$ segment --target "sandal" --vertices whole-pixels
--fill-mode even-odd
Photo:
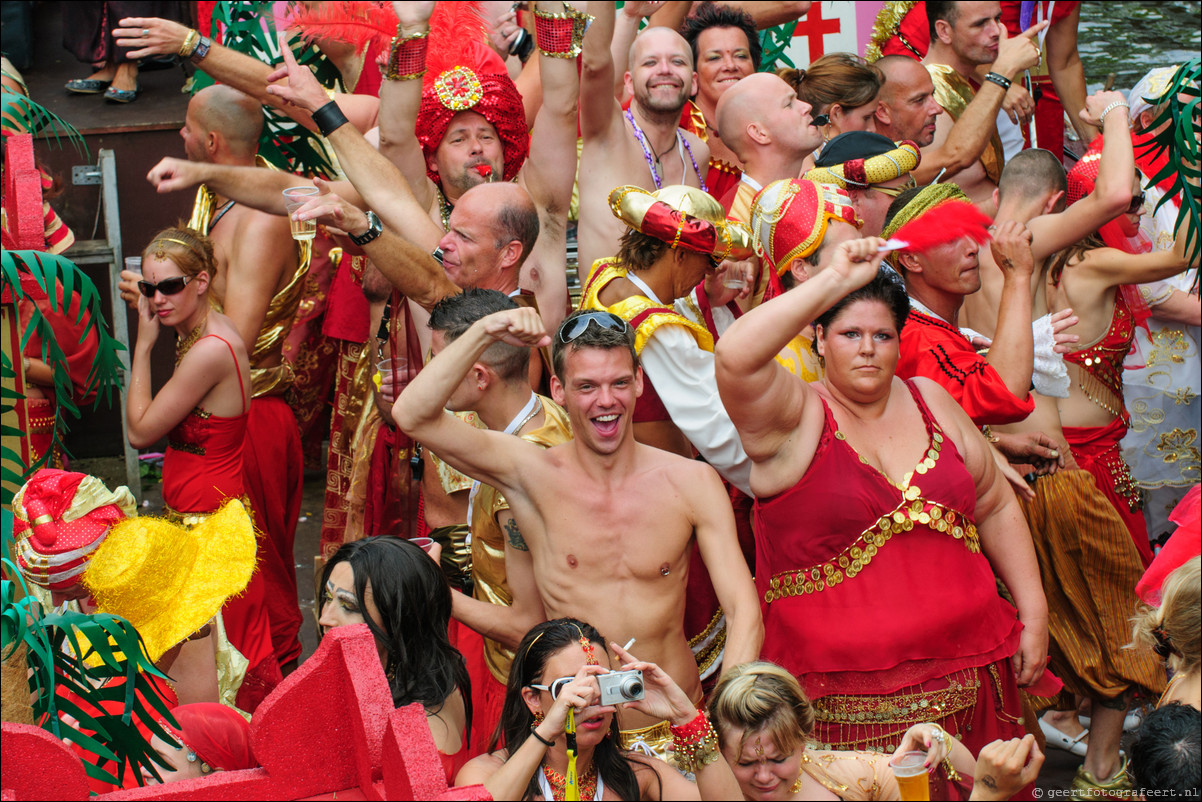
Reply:
[[[120,103],[129,103],[135,101],[140,94],[140,87],[133,90],[121,90],[110,86],[104,93],[104,98],[108,101]]]
[[[78,94],[99,94],[109,88],[111,81],[107,81],[95,79],[72,79],[65,84],[65,88],[69,93]]]
[[[1082,740],[1090,734],[1088,728],[1075,737],[1071,737],[1048,722],[1041,716],[1039,719],[1040,727],[1045,737],[1047,746],[1067,751],[1079,757],[1084,757],[1087,749],[1087,744]]]
[[[1078,768],[1072,782],[1072,798],[1080,800],[1117,799],[1130,799],[1133,786],[1131,778],[1127,770],[1128,762],[1125,753],[1120,752],[1120,764],[1114,775],[1104,780],[1099,780],[1082,766]]]
[[[1123,731],[1128,733],[1136,731],[1142,723],[1144,713],[1143,709],[1137,707],[1128,712],[1125,717],[1123,727]],[[1080,715],[1078,719],[1082,726],[1089,728],[1091,720],[1090,716]]]

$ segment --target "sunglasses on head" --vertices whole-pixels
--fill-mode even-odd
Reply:
[[[591,311],[583,314],[564,323],[560,328],[557,335],[561,344],[568,344],[581,336],[590,325],[594,323],[601,328],[617,331],[624,331],[628,328],[626,322],[615,314],[605,311]]]
[[[153,298],[156,291],[165,296],[175,295],[181,291],[193,277],[187,276],[178,276],[165,279],[157,283],[141,280],[137,282],[140,291],[146,298]]]
[[[880,192],[892,198],[896,198],[904,191],[917,187],[916,180],[910,177],[906,184],[900,187],[887,187],[876,184],[870,184],[869,188]]]
[[[1145,193],[1141,191],[1138,195],[1133,195],[1126,213],[1129,214],[1136,214],[1141,210],[1145,202]]]

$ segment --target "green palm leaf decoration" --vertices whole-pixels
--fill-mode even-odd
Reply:
[[[1151,123],[1151,130],[1166,124],[1165,130],[1155,136],[1145,146],[1152,158],[1159,158],[1163,152],[1168,154],[1166,166],[1149,181],[1154,184],[1172,178],[1171,190],[1163,196],[1155,208],[1158,209],[1173,198],[1180,196],[1177,229],[1185,228],[1187,255],[1192,263],[1197,263],[1202,247],[1199,236],[1202,219],[1202,190],[1199,183],[1202,176],[1202,145],[1199,141],[1197,116],[1202,110],[1202,88],[1202,58],[1196,57],[1178,69],[1165,93],[1158,98],[1143,98],[1155,107],[1165,103],[1164,111]],[[1198,268],[1195,267],[1194,287],[1198,285]]]
[[[0,256],[0,291],[10,287],[16,298],[22,298],[21,273],[32,276],[49,298],[52,309],[68,313],[73,309],[76,324],[86,321],[81,338],[94,331],[98,338],[98,350],[84,388],[75,388],[81,397],[95,394],[94,406],[98,406],[102,398],[111,405],[114,390],[119,388],[122,365],[119,354],[125,348],[107,332],[99,295],[93,282],[69,260],[60,255],[28,250],[5,251]],[[36,334],[41,340],[42,360],[52,367],[54,379],[56,410],[54,445],[61,448],[65,422],[64,411],[78,419],[80,415],[63,351],[48,320],[35,305],[31,305],[31,318],[21,336],[19,350],[23,350],[30,338]],[[7,448],[2,449],[3,463],[0,469],[5,479],[17,484],[48,461],[54,451],[53,447],[34,465],[24,466],[15,452]],[[7,388],[15,374],[12,359],[5,353],[0,369]],[[12,409],[16,394],[6,390],[0,397],[4,412]],[[0,497],[5,506],[11,502],[11,497]],[[60,309],[60,299],[67,301],[65,308]]]
[[[759,72],[775,72],[783,67],[795,68],[796,66],[786,52],[791,43],[797,22],[791,22],[761,30],[759,35],[762,52]]]
[[[310,131],[276,109],[264,105],[265,124],[258,153],[273,165],[281,169],[308,175],[316,174],[328,178],[334,175],[335,171],[329,152],[320,136]],[[278,67],[283,61],[270,2],[217,2],[213,11],[214,31],[220,25],[225,30],[220,44]],[[317,47],[294,36],[289,44],[299,64],[310,68],[324,87],[343,92],[340,72]],[[213,83],[212,78],[202,72],[196,72],[192,89],[196,91]]]
[[[30,594],[18,567],[5,555],[0,592],[3,602],[1,655],[7,662],[25,645],[34,721],[57,738],[66,737],[97,757],[96,762],[83,762],[89,777],[121,786],[131,770],[137,783],[142,785],[141,767],[146,767],[158,779],[158,766],[166,766],[133,723],[138,721],[169,744],[177,741],[158,723],[161,719],[176,727],[166,702],[150,677],[167,678],[151,661],[136,629],[126,620],[107,614],[87,615],[73,611],[46,613],[36,598]],[[12,553],[12,512],[4,509],[1,540],[6,555]],[[78,720],[78,730],[66,727],[59,715],[67,714]]]
[[[49,142],[51,134],[55,145],[61,147],[63,135],[75,147],[76,151],[86,156],[88,151],[82,135],[70,124],[52,112],[21,94],[4,91],[0,94],[0,132],[5,140],[12,133],[30,133],[36,136],[40,135]]]

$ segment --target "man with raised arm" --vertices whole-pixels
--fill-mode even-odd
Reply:
[[[1000,2],[953,2],[928,2],[927,11],[930,21],[931,45],[924,62],[934,84],[936,100],[947,114],[937,117],[935,135],[929,150],[923,153],[923,174],[915,178],[921,183],[945,168],[944,180],[955,181],[975,204],[988,212],[993,210],[992,191],[996,187],[1005,158],[1001,140],[997,132],[998,113],[1013,78],[1039,62],[1039,47],[1033,40],[1049,23],[1039,23],[1012,39],[1004,39]],[[963,134],[974,135],[968,145],[953,149],[942,147],[951,138],[953,127],[962,119],[969,124]],[[977,66],[993,64],[979,87],[973,75]],[[979,142],[982,132],[987,139],[987,144]],[[978,95],[983,105],[978,106]]]
[[[500,716],[515,648],[531,627],[545,619],[529,555],[505,496],[491,485],[473,482],[469,510],[472,593],[453,593],[453,617],[484,636],[483,650],[465,650],[472,687],[473,720],[472,751],[485,751]],[[532,392],[526,375],[530,348],[496,341],[480,355],[455,393],[448,400],[445,407],[454,412],[474,411],[489,430],[510,434],[545,448],[569,441],[573,435],[565,413],[553,400]],[[490,314],[518,308],[512,300],[493,290],[470,289],[439,301],[431,312],[432,352],[435,356],[463,335],[473,323]]]
[[[700,679],[681,625],[693,542],[701,551],[728,621],[727,665],[756,659],[763,629],[750,575],[735,538],[733,516],[719,478],[710,466],[635,442],[630,419],[644,383],[634,350],[634,332],[617,316],[604,311],[573,312],[551,338],[532,309],[501,311],[481,319],[433,359],[400,396],[392,414],[404,431],[432,447],[453,466],[497,488],[508,501],[533,562],[535,579],[547,617],[583,616],[617,642],[636,638],[635,652],[663,667],[693,700],[701,697]],[[552,398],[566,409],[576,438],[547,450],[516,437],[466,426],[443,409],[486,350],[498,340],[524,346],[553,346]],[[638,740],[661,752],[670,738],[667,725],[623,709],[620,714],[626,749]]]
[[[1005,276],[1005,289],[997,314],[996,336],[987,356],[981,356],[959,327],[958,318],[965,297],[980,288],[980,245],[969,236],[919,252],[906,250],[889,255],[893,266],[904,278],[911,307],[901,339],[897,374],[905,379],[923,375],[944,387],[978,426],[1023,420],[1033,409],[1030,387],[1034,365],[1030,286],[1033,269],[1029,230],[1013,221],[999,226],[991,245],[995,261]],[[905,223],[928,216],[927,225],[937,225],[943,204],[969,202],[955,184],[940,184],[905,191],[892,203],[882,236],[889,239]]]
[[[579,180],[580,208],[579,265],[588,265],[614,253],[625,228],[607,212],[606,200],[612,187],[630,185],[655,190],[674,184],[707,189],[704,178],[709,161],[709,147],[694,135],[679,128],[681,112],[697,81],[690,44],[675,30],[660,27],[644,28],[631,45],[624,81],[626,92],[633,97],[625,113],[613,95],[615,63],[610,48],[615,22],[615,8],[612,2],[589,2],[589,11],[595,18],[584,43],[580,84],[581,96],[591,99],[580,106],[580,129],[583,142]]]
[[[1084,767],[1095,777],[1108,777],[1121,762],[1119,749],[1126,709],[1135,695],[1153,696],[1160,693],[1164,678],[1153,654],[1123,648],[1130,638],[1129,611],[1136,607],[1135,585],[1144,570],[1140,555],[1124,524],[1089,474],[1079,468],[1065,439],[1057,398],[1068,397],[1069,378],[1063,357],[1051,353],[1051,336],[1037,334],[1034,412],[1021,422],[993,428],[993,437],[1002,451],[1011,455],[1015,443],[1036,440],[1049,451],[1013,461],[1030,463],[1028,478],[1035,495],[1022,503],[1033,538],[1049,608],[1050,634],[1055,645],[1051,667],[1073,695],[1090,700],[1092,709],[1088,731],[1078,722],[1077,710],[1045,712],[1040,723],[1051,745],[1085,755]],[[1028,149],[1007,162],[998,189],[998,221],[1024,222],[1031,231],[1035,263],[1032,314],[1047,317],[1047,274],[1052,256],[1124,212],[1132,202],[1133,147],[1125,131],[1127,116],[1122,106],[1113,107],[1103,122],[1098,117],[1113,103],[1124,103],[1121,92],[1101,92],[1087,98],[1082,120],[1088,125],[1104,125],[1108,133],[1098,163],[1097,181],[1092,192],[1065,209],[1066,175],[1060,160],[1047,150]],[[982,289],[965,300],[966,323],[984,335],[993,336],[1003,279],[982,253]],[[1054,379],[1044,363],[1059,368]]]
[[[294,414],[282,396],[293,380],[292,368],[280,356],[298,306],[309,261],[311,243],[293,241],[287,219],[244,206],[220,190],[201,185],[188,226],[212,239],[218,267],[212,293],[250,348],[253,390],[244,463],[246,484],[258,530],[260,574],[267,585],[266,596],[276,657],[283,668],[299,659],[301,614],[298,606],[293,547],[303,487],[301,446]],[[258,141],[263,119],[258,101],[225,85],[216,85],[200,91],[191,99],[182,132],[188,163],[210,170],[261,170],[287,179],[296,178],[264,167],[256,168]],[[138,274],[123,272],[120,292],[129,304],[136,303]]]

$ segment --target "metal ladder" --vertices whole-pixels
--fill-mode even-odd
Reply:
[[[78,240],[64,255],[77,265],[94,264],[107,264],[111,303],[110,313],[114,337],[126,348],[127,361],[132,353],[130,348],[126,306],[119,295],[118,284],[124,263],[120,223],[115,156],[112,149],[99,149],[98,164],[91,170],[99,169],[106,239]],[[128,366],[122,370],[120,389],[120,403],[123,447],[127,478],[125,482],[140,506],[142,501],[140,464],[138,453],[129,443],[124,411],[127,401],[129,375]]]

